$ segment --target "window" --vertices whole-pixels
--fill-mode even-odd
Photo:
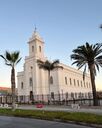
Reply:
[[[74,78],[74,87],[76,84],[76,82]]]
[[[53,84],[53,77],[51,75],[50,80],[50,84]]]
[[[23,101],[23,95],[20,96],[20,101]]]
[[[92,92],[91,94],[89,91],[88,96],[89,99],[92,98]]]
[[[77,84],[79,87],[79,80],[77,80]]]
[[[54,99],[54,92],[51,92],[51,99]]]
[[[41,46],[39,46],[39,52],[41,52]]]
[[[85,93],[85,97],[87,100],[88,96],[88,93]]]
[[[86,82],[86,85],[88,89],[88,82]]]
[[[23,82],[21,82],[21,89],[23,89]]]
[[[74,93],[71,92],[71,98],[74,98]]]
[[[81,88],[83,85],[82,84],[82,80],[81,83]]]
[[[33,82],[31,76],[29,79],[29,86],[32,86]]]
[[[70,85],[72,85],[72,82],[70,77]]]
[[[84,98],[84,93],[83,94],[82,92],[81,97]]]
[[[30,100],[33,100],[33,91],[30,91]]]
[[[84,80],[84,87],[86,87],[85,82]]]
[[[65,83],[67,86],[67,77],[65,77]]]
[[[68,92],[66,92],[66,99],[68,99]]]
[[[34,52],[34,46],[32,46],[32,52]]]
[[[81,91],[78,95],[79,95],[78,98],[81,99],[82,97]]]
[[[75,97],[77,100],[77,93],[75,93]]]
[[[89,88],[91,88],[90,82],[89,84]]]

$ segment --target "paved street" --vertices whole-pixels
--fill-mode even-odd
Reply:
[[[0,128],[92,128],[90,127],[79,125],[64,123],[49,121],[34,119],[24,118],[12,117],[0,116]]]

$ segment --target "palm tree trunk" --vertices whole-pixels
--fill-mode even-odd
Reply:
[[[12,109],[14,112],[15,108],[15,71],[14,66],[11,71],[11,83],[12,95]]]
[[[93,97],[93,104],[94,106],[98,106],[98,102],[96,90],[95,81],[94,69],[92,68],[95,66],[91,65],[89,67],[91,80],[92,87]]]

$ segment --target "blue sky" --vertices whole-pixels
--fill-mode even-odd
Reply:
[[[70,55],[72,54],[72,50],[78,46],[79,45],[85,44],[85,42],[93,43],[101,43],[102,41],[102,32],[99,28],[99,27],[102,22],[102,0],[0,0],[0,50],[0,54],[5,54],[3,53],[7,50],[12,51],[19,50],[22,58],[22,60],[18,66],[17,65],[16,71],[21,71],[23,68],[24,59],[28,54],[28,46],[27,42],[31,36],[35,26],[36,25],[38,31],[43,38],[45,42],[45,54],[48,58],[52,60],[56,59],[60,59],[60,61],[70,66],[71,66],[72,60],[71,62]],[[0,61],[0,86],[10,86],[10,68],[4,65],[4,63],[1,58]],[[100,81],[102,74],[102,70],[100,70],[100,72],[96,79],[97,88],[102,90],[101,81]]]

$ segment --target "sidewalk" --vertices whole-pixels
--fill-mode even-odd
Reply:
[[[59,111],[72,112],[80,112],[91,113],[95,114],[102,115],[102,106],[100,107],[101,106],[97,107],[91,106],[82,107],[79,109],[74,109],[76,108],[73,109],[69,106],[58,106],[46,105],[45,104],[43,108],[36,108],[36,105],[19,105],[18,109],[24,109],[37,110],[53,111]]]

